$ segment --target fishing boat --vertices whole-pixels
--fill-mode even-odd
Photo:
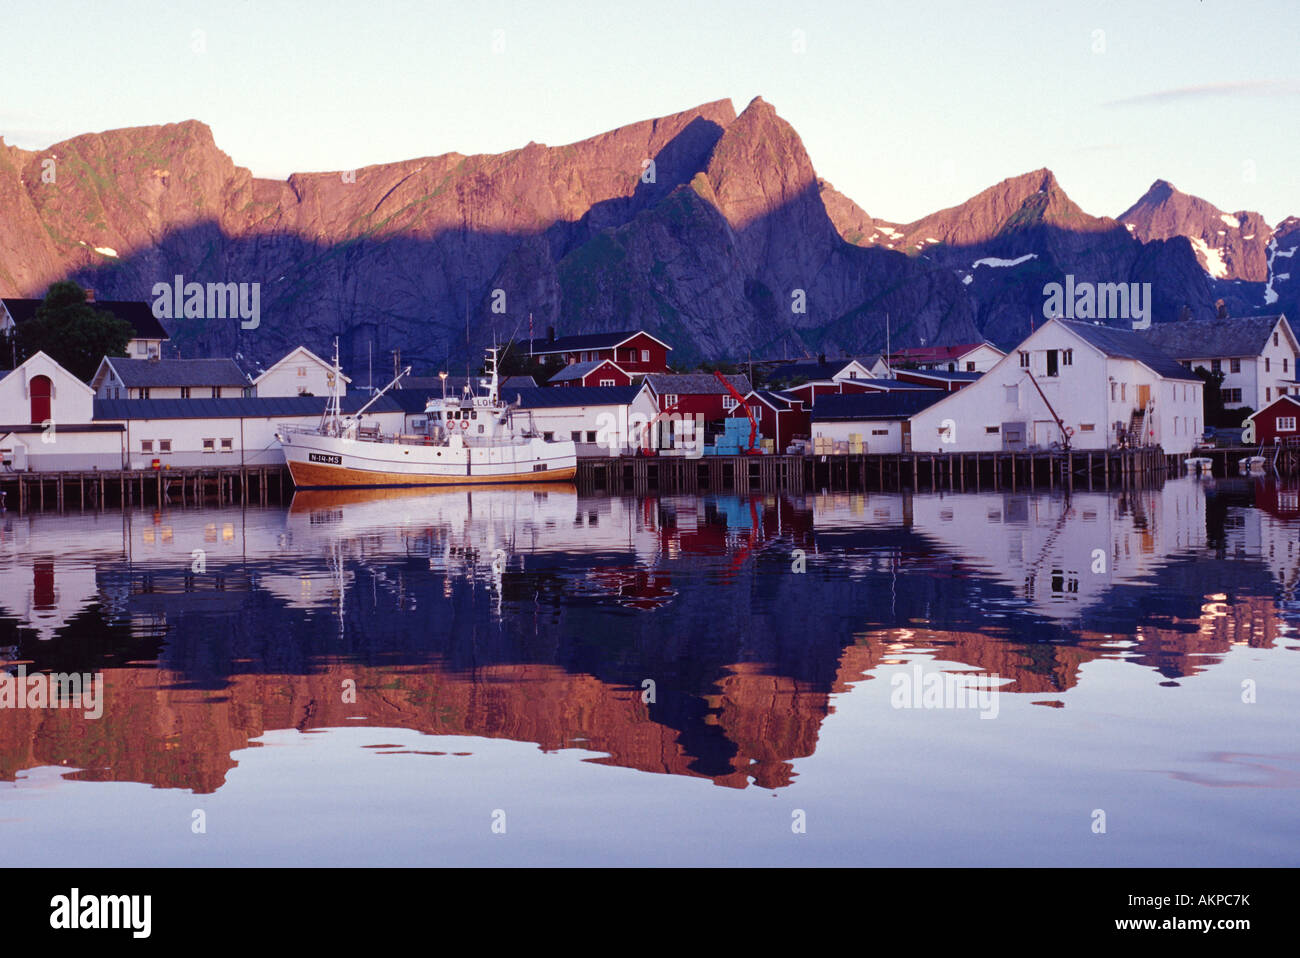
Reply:
[[[375,426],[362,423],[364,413],[411,370],[409,366],[353,414],[341,414],[338,384],[342,381],[336,342],[331,394],[317,429],[281,425],[276,434],[296,488],[333,488],[353,486],[436,486],[458,484],[549,482],[572,479],[576,473],[576,448],[571,440],[547,440],[533,431],[528,416],[500,398],[497,349],[488,349],[482,394],[445,395],[428,400],[422,428],[410,434],[385,435]]]

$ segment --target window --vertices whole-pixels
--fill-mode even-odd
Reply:
[[[180,388],[180,398],[185,399],[191,398],[191,387],[184,386]]]
[[[1021,368],[1030,368],[1030,357],[1028,351],[1019,351],[1019,364]]]
[[[966,364],[966,372],[975,372],[975,362],[969,360]]]
[[[607,386],[612,387],[616,385],[615,380],[611,378],[606,379],[601,379],[598,384],[603,387]]]
[[[1095,423],[1081,423],[1079,427],[1080,432],[1095,432]]]
[[[300,366],[296,368],[296,373],[299,378],[304,378],[307,374],[307,368],[304,366]]]
[[[150,387],[142,387],[137,390],[137,398],[144,399],[150,399]]]
[[[676,405],[678,402],[678,394],[665,394],[664,399],[665,408]]]
[[[1110,394],[1111,401],[1115,401],[1117,398],[1117,394],[1118,384],[1112,380],[1110,383]]]
[[[545,442],[550,442],[554,440],[554,433],[549,431],[543,433],[543,438]]]
[[[1265,369],[1266,373],[1270,371],[1270,367],[1271,363],[1270,359],[1266,357],[1265,360]]]
[[[1278,393],[1279,397],[1287,395],[1288,391],[1288,387],[1278,387]]]
[[[722,404],[724,409],[729,411],[735,409],[737,405],[737,402],[734,397],[728,395],[723,397]]]
[[[1222,390],[1222,398],[1225,403],[1242,403],[1242,388],[1230,388]]]
[[[202,451],[205,453],[210,453],[215,452],[215,439],[211,438],[206,438],[202,440]]]
[[[1211,373],[1222,373],[1222,361],[1218,359],[1211,360]]]
[[[1230,360],[1230,373],[1241,373],[1241,361],[1238,357]]]
[[[1072,364],[1072,359],[1073,353],[1072,349],[1067,349],[1062,352],[1062,365],[1068,366]]]
[[[586,434],[586,439],[588,443],[593,443],[593,444],[597,442],[597,430],[589,430]]]
[[[582,432],[576,430],[571,432],[571,441],[577,443],[582,441]]]
[[[221,438],[221,451],[226,452],[233,451],[233,438]]]
[[[1282,370],[1284,374],[1288,372],[1288,366],[1289,360],[1286,358],[1282,358]]]
[[[849,376],[850,379],[857,379],[857,370],[851,370]]]
[[[1266,386],[1266,402],[1271,400],[1271,388]]]
[[[221,386],[213,386],[211,393],[211,398],[221,398]]]
[[[991,426],[985,426],[985,434],[998,434],[1000,431],[1000,427],[996,425]]]
[[[141,441],[141,453],[153,453],[153,440],[146,439]]]
[[[171,447],[171,440],[167,439],[160,439],[158,442],[158,449],[159,453],[170,454],[172,450]]]
[[[1059,350],[1046,350],[1046,375],[1049,377],[1055,377],[1059,375]]]
[[[1280,432],[1287,431],[1296,431],[1296,417],[1290,416],[1288,417],[1279,417],[1276,421],[1276,430]]]
[[[1126,383],[1120,383],[1120,394],[1121,401],[1126,401]]]
[[[888,436],[889,432],[888,428],[880,429],[876,429],[872,428],[871,435],[876,436]]]
[[[648,349],[642,349],[641,352],[641,361],[645,363],[649,362],[650,358],[650,354]]]
[[[1272,340],[1275,347],[1279,345],[1279,333],[1275,331],[1272,335]]]

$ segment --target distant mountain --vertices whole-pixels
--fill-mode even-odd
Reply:
[[[1157,180],[1135,204],[1121,214],[1118,220],[1142,241],[1163,240],[1180,235],[1191,240],[1199,263],[1214,279],[1241,280],[1249,282],[1265,282],[1267,278],[1267,247],[1274,233],[1260,214],[1250,211],[1224,212],[1207,201],[1181,192],[1165,180]]]
[[[1242,311],[1292,302],[1287,238],[1300,246],[1296,223],[1270,234],[1242,213],[1235,229],[1208,203],[1154,188],[1120,222],[1082,212],[1047,169],[1007,179],[961,204],[905,225],[877,219],[819,178],[795,130],[759,97],[737,116],[729,99],[627,126],[563,147],[536,144],[497,155],[449,154],[332,173],[293,174],[286,182],[255,178],[218,148],[208,127],[196,121],[87,134],[36,152],[0,146],[0,295],[37,296],[54,280],[70,275],[108,299],[152,299],[153,284],[172,281],[260,283],[261,323],[246,331],[235,319],[175,319],[168,323],[185,356],[242,354],[255,361],[270,361],[300,342],[323,354],[337,335],[349,369],[396,349],[422,373],[479,361],[483,344],[551,326],[563,334],[643,327],[677,346],[672,360],[686,365],[702,358],[863,352],[884,346],[887,322],[895,346],[987,339],[1010,346],[1043,318],[1043,286],[1072,274],[1078,281],[1152,283],[1155,321],[1212,313],[1220,296]],[[1229,236],[1221,256],[1241,276],[1215,280],[1197,253],[1216,217]]]

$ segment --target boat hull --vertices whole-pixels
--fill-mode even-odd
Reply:
[[[281,444],[294,485],[298,488],[410,487],[570,481],[576,476],[576,455],[572,442],[544,442],[540,440],[509,446],[457,447],[342,440],[331,437],[299,434],[281,437]]]

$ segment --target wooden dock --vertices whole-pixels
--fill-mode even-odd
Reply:
[[[825,489],[855,489],[971,492],[1073,489],[1103,490],[1122,489],[1184,474],[1183,456],[1167,456],[1158,447],[1087,452],[980,453],[794,456],[790,455],[682,457],[580,457],[575,482],[583,494],[804,492]],[[262,505],[288,502],[295,488],[284,466],[199,469],[0,473],[0,495],[6,509],[23,514],[30,511],[79,511],[141,506]],[[1231,448],[1196,453],[1211,460],[1213,476],[1236,476],[1238,460],[1256,453],[1254,448]],[[1300,449],[1280,458],[1278,468],[1300,469]]]
[[[249,504],[265,505],[286,501],[294,489],[287,469],[281,466],[67,472],[20,472],[0,473],[0,492],[5,508],[23,514],[30,511],[79,511],[151,505],[162,506]]]
[[[595,493],[801,491],[827,489],[853,489],[957,491],[1088,489],[1121,489],[1183,474],[1182,456],[1166,456],[1158,446],[1131,450],[1017,453],[981,453],[790,456],[712,456],[695,459],[675,457],[616,457],[580,459],[576,481],[581,491]],[[1236,475],[1235,459],[1225,461],[1219,475]]]

